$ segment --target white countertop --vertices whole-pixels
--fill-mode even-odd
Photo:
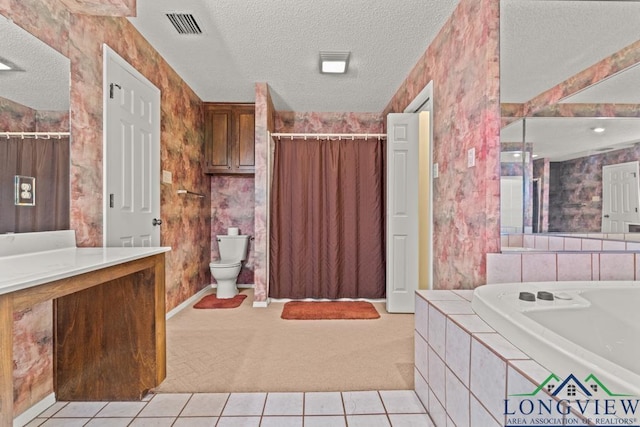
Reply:
[[[137,247],[133,248],[111,247],[78,248],[77,247],[59,249],[5,256],[0,256],[0,295],[44,284],[53,281],[93,271],[142,258],[170,251],[170,247]]]

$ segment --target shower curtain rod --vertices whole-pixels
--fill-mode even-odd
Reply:
[[[341,140],[367,139],[372,138],[380,140],[382,139],[386,139],[386,134],[378,133],[371,134],[363,133],[358,134],[336,133],[270,133],[270,136],[279,140],[283,138],[296,139],[314,139],[318,140],[322,139]]]
[[[50,139],[55,138],[60,139],[63,137],[69,137],[71,132],[0,132],[0,139],[3,138],[9,139],[10,138],[15,137],[23,139],[27,138],[32,139]]]

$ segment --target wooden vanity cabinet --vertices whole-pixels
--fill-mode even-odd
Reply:
[[[255,104],[208,103],[204,104],[205,127],[205,162],[204,169],[207,174],[253,174],[255,170]]]

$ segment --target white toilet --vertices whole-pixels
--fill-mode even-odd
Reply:
[[[211,262],[210,265],[210,270],[217,283],[217,289],[216,293],[217,297],[221,299],[233,298],[238,292],[236,284],[237,278],[241,269],[242,262],[246,260],[249,239],[249,235],[218,235],[217,238],[219,248],[220,260]]]

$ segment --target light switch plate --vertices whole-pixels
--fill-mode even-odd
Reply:
[[[475,166],[475,148],[471,148],[468,150],[467,157],[467,163],[468,167],[472,167]]]
[[[433,178],[438,178],[439,176],[439,167],[438,163],[434,163],[433,166]]]
[[[162,170],[162,183],[168,184],[172,184],[172,174],[171,172],[166,170]]]

